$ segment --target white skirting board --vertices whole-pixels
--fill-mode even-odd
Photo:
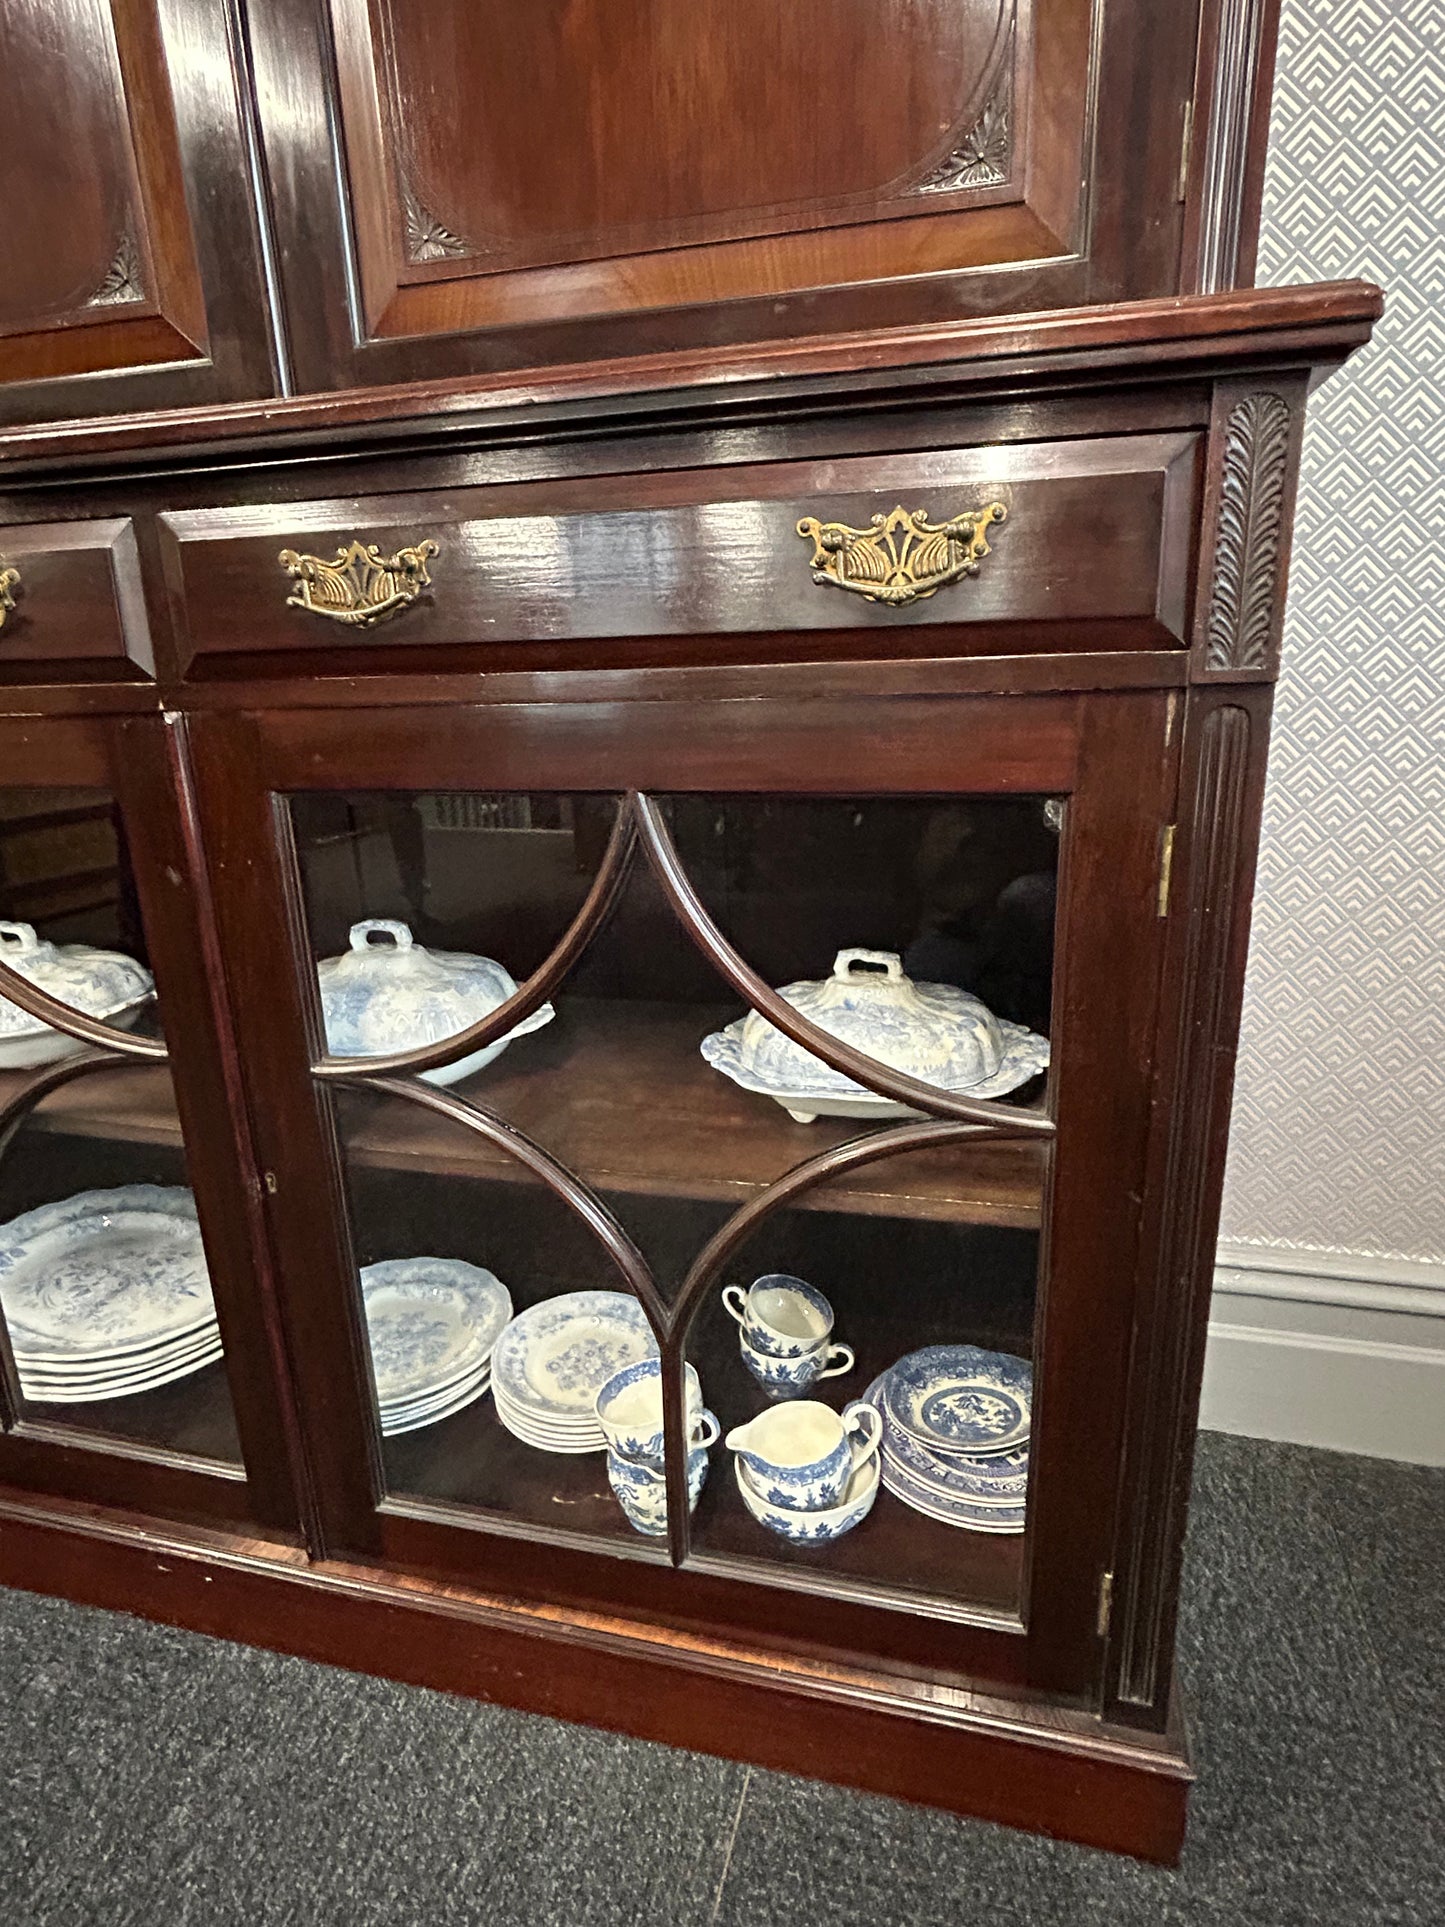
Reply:
[[[1445,1466],[1445,1265],[1358,1257],[1353,1254],[1221,1244],[1218,1253],[1200,1421],[1205,1428],[1369,1456]]]

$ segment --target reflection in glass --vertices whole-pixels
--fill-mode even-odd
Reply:
[[[361,1297],[370,1326],[386,1485],[396,1497],[466,1507],[511,1533],[543,1531],[643,1557],[667,1557],[661,1458],[620,1446],[596,1404],[611,1379],[647,1367],[655,1336],[600,1235],[567,1201],[569,1173],[604,1206],[666,1307],[733,1214],[804,1162],[910,1121],[908,1108],[844,1078],[741,1004],[638,846],[623,884],[548,997],[550,1018],[484,1060],[449,1067],[450,1095],[335,1088]],[[685,1315],[697,1415],[690,1422],[691,1563],[762,1582],[888,1596],[933,1613],[1020,1610],[1028,1430],[993,1449],[988,1417],[1028,1403],[1049,1145],[1041,1136],[935,1142],[924,1132],[913,1148],[839,1170],[761,1217]],[[1052,1016],[1054,918],[1062,813],[1042,797],[823,798],[681,794],[656,800],[679,864],[712,924],[752,971],[822,1029],[924,1084],[1041,1109]],[[613,796],[425,793],[291,798],[313,960],[327,977],[407,975],[421,950],[433,1015],[364,1031],[364,993],[347,1036],[325,992],[331,1048],[375,1055],[464,1031],[480,1014],[457,987],[486,974],[493,1005],[545,963],[593,895],[622,802]],[[412,1275],[437,1277],[436,1311],[392,1304],[425,1333],[407,1383],[377,1328],[377,1278]],[[799,1410],[793,1456],[749,1489],[723,1438],[790,1404]],[[444,1274],[467,1267],[504,1293],[511,1319],[494,1338]],[[806,1448],[838,1460],[801,1521],[777,1512]],[[508,1131],[522,1133],[554,1163],[519,1160]],[[724,1065],[714,1044],[731,1035],[739,1054]]]

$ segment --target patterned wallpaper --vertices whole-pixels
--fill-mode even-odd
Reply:
[[[1445,1261],[1445,38],[1440,0],[1284,0],[1258,281],[1265,284],[1361,275],[1386,287],[1389,308],[1373,344],[1313,398],[1307,433],[1222,1232],[1232,1242]]]

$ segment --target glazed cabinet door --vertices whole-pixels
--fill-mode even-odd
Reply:
[[[160,1516],[205,1517],[292,1537],[298,1522],[264,1301],[268,1275],[248,1144],[220,1026],[219,982],[185,774],[173,730],[159,718],[100,720],[51,717],[0,722],[0,1486]]]
[[[299,383],[310,388],[575,361],[1174,292],[1194,282],[1185,236],[1193,181],[1185,146],[1202,18],[1238,11],[1235,0],[1090,5],[1089,0],[837,0],[823,13],[762,0],[545,0],[522,11],[497,0],[249,0],[258,96]]]
[[[1113,1541],[1159,957],[1159,859],[1172,767],[1169,695],[911,698],[883,665],[869,694],[744,702],[645,701],[209,717],[196,722],[199,785],[300,1404],[328,1551],[447,1573],[485,1591],[619,1608],[674,1628],[1098,1694],[1099,1596]]]
[[[5,273],[0,279],[0,421],[16,422],[216,401],[272,392],[277,374],[270,347],[259,206],[253,192],[236,24],[231,6],[200,7],[164,0],[0,0],[4,109],[0,116],[0,178],[5,184]]]

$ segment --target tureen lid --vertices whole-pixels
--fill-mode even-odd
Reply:
[[[961,1091],[995,1077],[1004,1058],[1004,1041],[999,1023],[981,1000],[951,986],[916,982],[904,974],[898,954],[855,947],[838,952],[831,978],[784,985],[778,994],[821,1029],[887,1065],[926,1082]],[[779,1031],[769,1020],[754,1010],[743,1021],[738,1055],[741,1069],[758,1083],[784,1092],[833,1086],[852,1091],[856,1085]]]
[[[0,961],[51,996],[85,1015],[104,1018],[138,1002],[152,993],[155,982],[147,969],[128,955],[80,944],[58,945],[39,936],[33,925],[0,920]],[[0,1037],[47,1032],[51,1027],[0,994]]]
[[[518,985],[502,964],[481,955],[430,949],[415,942],[410,928],[404,922],[367,918],[351,927],[349,951],[318,963],[318,978],[329,1052],[341,1056],[386,1054],[439,1042],[478,1022],[514,994]]]

